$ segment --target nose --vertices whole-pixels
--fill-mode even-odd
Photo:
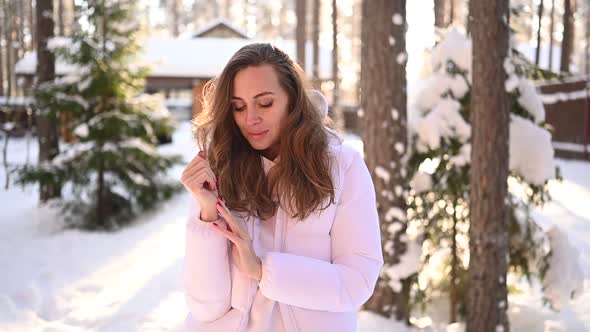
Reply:
[[[262,119],[261,114],[261,110],[260,110],[254,105],[255,106],[247,107],[246,112],[246,121],[247,125],[255,125],[260,123]]]

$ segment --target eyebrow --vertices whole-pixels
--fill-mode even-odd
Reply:
[[[273,92],[265,91],[267,92],[263,92],[258,94],[253,97],[253,99],[255,99],[259,97],[271,94],[275,94]],[[239,97],[233,96],[232,96],[231,100],[236,99],[244,101],[243,100],[243,99]]]

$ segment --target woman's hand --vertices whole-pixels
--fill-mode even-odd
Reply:
[[[217,183],[216,178],[209,165],[204,152],[200,151],[193,159],[182,173],[181,182],[185,187],[198,201],[201,207],[201,220],[208,221],[218,220],[216,205],[215,207],[217,196]]]
[[[238,222],[236,218],[229,210],[221,199],[218,199],[217,204],[217,209],[228,226],[228,230],[216,223],[213,224],[219,232],[232,242],[231,251],[232,258],[241,272],[254,279],[260,281],[262,274],[262,265],[260,260],[256,255],[253,248],[251,239],[245,226]]]

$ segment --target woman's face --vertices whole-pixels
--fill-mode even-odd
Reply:
[[[288,114],[288,95],[280,86],[277,74],[271,65],[260,65],[247,67],[238,71],[235,76],[233,83],[233,90],[232,103],[234,119],[242,134],[253,148],[259,151],[268,159],[273,160],[277,157],[281,125]]]

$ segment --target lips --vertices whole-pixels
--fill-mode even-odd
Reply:
[[[267,130],[263,131],[251,132],[248,132],[248,136],[249,135],[255,138],[261,137],[269,131]]]

